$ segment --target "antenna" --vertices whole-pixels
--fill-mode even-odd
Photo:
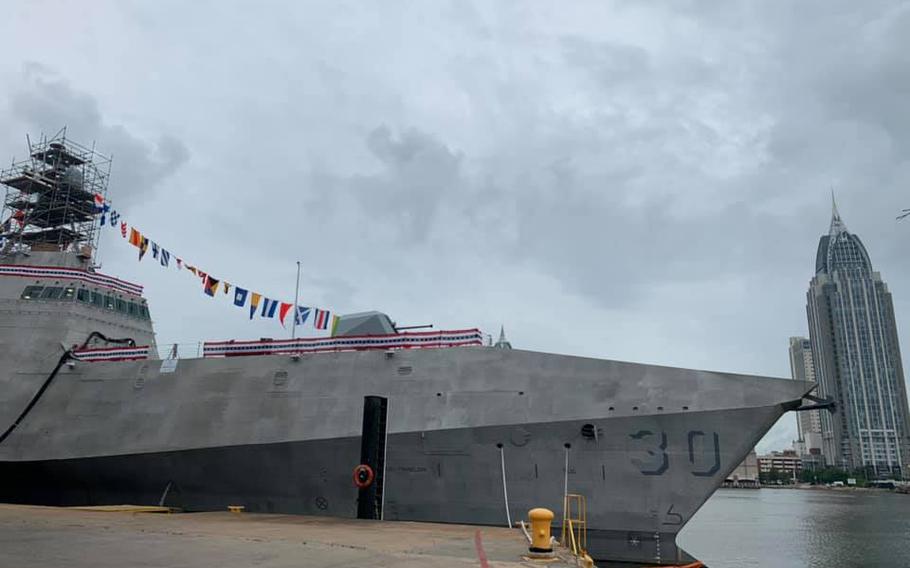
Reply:
[[[301,265],[300,261],[297,261],[297,273],[295,289],[294,304],[294,310],[292,328],[292,332],[291,339],[296,339],[296,332],[297,320],[299,316],[299,310],[298,306],[299,292],[300,277]]]

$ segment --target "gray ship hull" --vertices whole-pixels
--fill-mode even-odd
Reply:
[[[675,545],[675,535],[763,434],[796,399],[786,404],[747,408],[465,428],[454,428],[393,433],[388,436],[385,466],[383,515],[385,519],[505,525],[508,517],[523,518],[531,507],[545,506],[561,514],[564,486],[588,498],[589,550],[594,558],[655,564],[688,562],[692,559]],[[0,463],[4,479],[0,500],[53,505],[159,503],[191,510],[222,510],[229,505],[243,504],[247,510],[356,517],[358,494],[350,475],[360,456],[360,436],[340,438],[226,446],[143,453]],[[584,427],[593,425],[597,436],[583,435]]]

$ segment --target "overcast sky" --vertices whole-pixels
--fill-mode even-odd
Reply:
[[[109,197],[127,220],[163,246],[218,277],[273,297],[292,300],[297,259],[304,265],[300,302],[344,312],[380,309],[401,324],[433,323],[442,328],[476,326],[495,334],[503,323],[514,347],[667,365],[789,377],[788,336],[806,334],[805,297],[819,236],[828,230],[832,186],[848,228],[860,235],[893,294],[905,353],[910,332],[910,274],[905,251],[910,225],[894,218],[910,201],[910,4],[878,1],[631,2],[255,2],[58,2],[31,0],[6,5],[0,27],[0,161],[25,155],[25,134],[52,133],[65,124],[71,137],[114,155]],[[136,260],[136,251],[111,231],[101,242],[102,272],[145,284],[160,343],[288,335],[273,321],[251,321],[225,297],[209,299],[189,276]],[[796,434],[795,417],[789,414],[764,439],[758,450],[784,448]]]

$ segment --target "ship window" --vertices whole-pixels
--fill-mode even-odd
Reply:
[[[134,302],[129,302],[128,305],[128,312],[130,316],[137,317],[140,315],[138,307],[136,303]]]
[[[70,286],[65,288],[61,299],[66,300],[73,300],[75,297],[76,291],[74,287]]]
[[[100,292],[94,291],[92,293],[92,304],[98,307],[104,307],[105,303],[104,296]]]
[[[108,310],[114,310],[116,307],[116,298],[112,296],[104,296],[104,307]]]
[[[139,308],[141,315],[142,319],[149,319],[149,312],[146,305],[141,305]]]
[[[27,286],[23,292],[21,298],[27,300],[36,299],[41,296],[42,286]]]
[[[117,299],[116,302],[116,310],[121,313],[128,313],[128,306],[126,301],[121,299]]]
[[[77,293],[77,297],[78,301],[86,303],[91,303],[91,292],[84,288],[80,288]]]
[[[63,292],[63,287],[45,287],[41,294],[41,299],[48,299],[52,300],[59,299]]]

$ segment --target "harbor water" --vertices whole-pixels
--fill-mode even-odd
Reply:
[[[678,542],[688,552],[701,560],[710,568],[748,568],[757,567],[794,568],[841,568],[910,567],[910,496],[883,491],[870,491],[790,489],[721,489],[711,498],[679,535]]]

